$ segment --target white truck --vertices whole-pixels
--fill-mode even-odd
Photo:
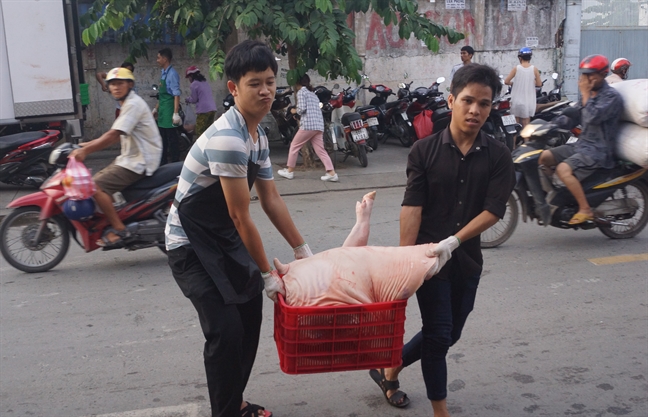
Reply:
[[[60,130],[67,141],[77,142],[82,134],[82,122],[84,118],[83,93],[87,101],[87,89],[82,92],[83,72],[80,54],[80,40],[76,0],[0,0],[0,136],[26,131],[50,128]]]

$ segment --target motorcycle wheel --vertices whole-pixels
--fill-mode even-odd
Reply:
[[[66,221],[58,216],[47,219],[45,226],[41,233],[41,239],[38,243],[31,242],[43,223],[39,219],[40,211],[39,207],[22,207],[15,210],[5,218],[0,227],[0,251],[7,262],[17,269],[29,273],[35,273],[47,271],[59,264],[65,256],[69,248],[69,234]]]
[[[506,211],[504,217],[495,224],[481,234],[481,240],[480,244],[481,248],[493,248],[499,246],[510,238],[515,230],[519,219],[519,210],[515,193],[512,193],[507,202]]]
[[[329,127],[326,127],[323,135],[324,147],[326,151],[330,158],[334,168],[336,167],[337,159],[337,151],[335,148],[331,135]]]
[[[409,147],[413,145],[412,136],[412,129],[407,122],[403,119],[397,121],[397,123],[400,128],[401,134],[399,134],[399,139],[401,143],[404,147]]]
[[[619,224],[614,224],[610,227],[601,226],[599,229],[603,234],[613,239],[625,239],[634,237],[642,231],[648,222],[648,186],[642,182],[636,182],[616,191],[609,199],[624,198],[632,198],[636,200],[639,205],[639,207],[631,218],[619,220],[612,219],[613,222]]]
[[[366,145],[362,144],[358,144],[357,146],[358,150],[358,157],[360,164],[363,168],[368,166],[368,162]]]

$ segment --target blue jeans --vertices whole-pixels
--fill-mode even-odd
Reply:
[[[469,277],[451,276],[449,280],[442,280],[434,277],[424,283],[416,293],[422,320],[422,331],[416,335],[404,346],[402,354],[403,367],[407,367],[420,359],[422,371],[426,387],[428,399],[435,401],[444,400],[447,396],[447,371],[446,356],[449,348],[459,340],[465,322],[474,305],[480,274]]]

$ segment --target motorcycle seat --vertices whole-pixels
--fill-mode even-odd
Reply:
[[[401,100],[396,100],[394,101],[385,103],[384,106],[385,110],[388,110],[401,104]]]
[[[342,125],[346,126],[350,126],[351,122],[357,120],[361,120],[362,118],[360,114],[356,112],[350,112],[348,113],[344,113],[341,118],[341,121]]]
[[[434,111],[432,117],[433,122],[434,122],[443,118],[450,116],[453,110],[445,108],[444,110],[443,108]]]
[[[121,192],[126,201],[131,201],[143,196],[150,191],[169,182],[176,180],[182,170],[183,162],[176,162],[174,163],[166,164],[158,168],[153,175],[144,178],[127,187]]]
[[[15,134],[0,137],[0,152],[4,154],[20,146],[36,140],[47,136],[46,132],[38,131],[32,132],[23,132]]]
[[[355,111],[358,112],[363,112],[368,110],[372,110],[376,109],[376,107],[371,105],[365,105],[367,106],[362,106],[356,107]]]

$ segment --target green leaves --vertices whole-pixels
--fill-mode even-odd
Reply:
[[[249,37],[263,37],[277,53],[287,55],[290,66],[287,76],[290,85],[311,68],[330,80],[340,77],[359,82],[364,63],[355,50],[355,34],[348,28],[347,19],[350,13],[375,11],[386,26],[392,24],[398,26],[399,38],[408,39],[413,35],[424,42],[429,49],[435,52],[439,51],[439,38],[446,37],[453,44],[463,39],[464,35],[429,20],[419,13],[417,0],[96,0],[80,20],[85,28],[82,35],[83,42],[87,45],[95,43],[109,31],[118,31],[118,40],[129,47],[129,54],[133,57],[146,56],[149,42],[162,42],[169,33],[182,35],[189,57],[208,53],[210,65],[209,73],[212,80],[223,75],[226,40],[240,29],[246,31]]]

